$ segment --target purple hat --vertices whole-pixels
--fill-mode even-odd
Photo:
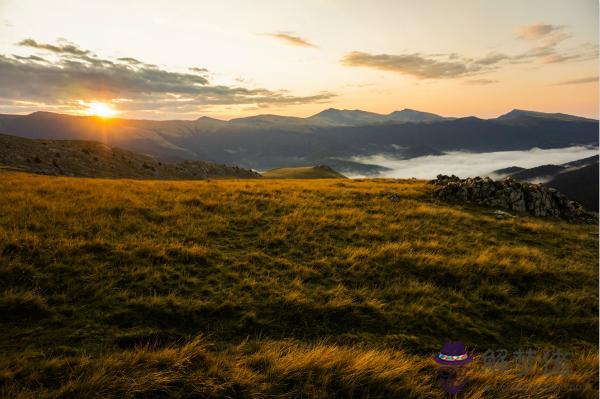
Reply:
[[[450,342],[446,341],[443,345],[440,353],[433,358],[434,361],[439,364],[449,366],[460,366],[465,365],[471,362],[473,358],[467,354],[464,344],[460,342]]]

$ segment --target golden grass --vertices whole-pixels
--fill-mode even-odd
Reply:
[[[446,339],[462,340],[477,358],[471,367],[467,397],[593,397],[597,394],[598,314],[598,226],[529,217],[498,221],[483,208],[439,203],[431,200],[427,183],[415,180],[270,180],[148,181],[61,178],[2,172],[0,176],[0,396],[11,397],[290,397],[445,397],[435,380],[431,357]],[[560,348],[571,356],[572,371],[559,376],[537,372],[525,377],[513,370],[495,374],[483,367],[480,355],[487,349],[528,349]],[[397,203],[388,199],[393,193],[401,197]]]
[[[403,398],[408,397],[443,398],[448,396],[438,387],[436,379],[436,367],[431,359],[396,350],[341,346],[326,344],[303,345],[282,341],[252,341],[233,346],[225,351],[215,352],[201,339],[197,338],[185,344],[163,348],[146,346],[98,357],[87,356],[55,358],[36,353],[27,353],[1,362],[2,395],[13,398],[88,397],[125,398],[152,397],[194,397],[217,398],[228,397],[277,398],[325,398],[336,397]],[[549,374],[544,371],[544,361],[539,357],[534,360],[528,373],[524,374],[521,367],[510,361],[502,372],[485,365],[480,357],[476,357],[468,370],[468,386],[465,393],[469,398],[526,398],[597,397],[597,354],[580,354],[573,362],[574,367],[569,373]]]

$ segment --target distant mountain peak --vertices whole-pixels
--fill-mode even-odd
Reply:
[[[387,115],[386,118],[388,121],[401,122],[411,122],[415,123],[426,122],[433,122],[442,120],[447,119],[439,115],[432,113],[420,111],[408,108],[405,108],[399,111],[394,111]]]
[[[44,111],[37,111],[25,116],[37,118],[45,118],[54,117],[52,118],[61,117],[67,117],[71,115],[69,115],[56,113],[52,112]]]
[[[331,108],[329,108],[307,118],[306,119],[307,121],[322,124],[336,126],[354,126],[384,122],[385,116],[380,114],[356,109],[354,110],[350,110]]]
[[[403,109],[399,111],[397,110],[390,113],[390,114],[405,113],[427,113],[425,112],[424,112],[409,108],[403,108]]]
[[[196,121],[206,121],[217,122],[221,122],[225,123],[226,122],[220,119],[215,118],[206,116],[202,116],[198,118],[197,117]]]
[[[528,110],[515,108],[510,111],[509,112],[498,117],[499,118],[515,117],[524,115],[529,116],[535,116],[554,115],[552,114],[544,113],[537,111]]]
[[[525,118],[533,118],[550,119],[566,121],[596,121],[593,119],[578,116],[561,113],[548,113],[530,110],[527,110],[515,108],[509,112],[498,117],[497,119],[502,121],[506,121]]]
[[[265,127],[272,126],[300,126],[306,124],[306,119],[291,116],[287,116],[271,114],[260,114],[258,115],[232,119],[228,122],[231,124],[238,125],[265,126]]]
[[[344,109],[332,108],[328,108],[316,114],[311,116],[312,117],[319,115],[335,113],[350,114],[355,113],[360,114],[381,115],[373,112],[361,110],[359,109]]]

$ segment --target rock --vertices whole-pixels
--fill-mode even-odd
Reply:
[[[463,179],[453,176],[438,175],[436,180],[430,182],[437,186],[432,193],[437,198],[447,201],[472,202],[479,205],[489,206],[515,212],[519,214],[528,214],[536,216],[544,216],[561,217],[588,221],[597,219],[596,215],[585,211],[581,205],[569,199],[554,188],[548,188],[541,184],[535,184],[516,181],[509,177],[501,181],[495,181],[487,177],[483,178],[479,177]],[[500,210],[493,212],[499,220],[514,216],[506,212]]]
[[[393,194],[388,197],[391,202],[399,202],[401,198],[400,196],[396,194]]]
[[[510,213],[499,210],[495,210],[497,211],[489,212],[497,217],[495,218],[498,219],[514,218],[517,216],[510,214]]]

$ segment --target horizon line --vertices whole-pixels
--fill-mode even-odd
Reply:
[[[475,118],[483,120],[487,120],[496,119],[513,111],[518,111],[538,113],[551,115],[555,114],[559,114],[597,121],[600,121],[599,117],[591,117],[561,112],[551,112],[520,108],[514,108],[495,117],[481,117],[473,114],[464,116],[446,116],[427,111],[423,111],[410,108],[404,108],[399,110],[395,110],[388,113],[382,113],[360,109],[347,109],[330,107],[318,112],[304,117],[298,116],[267,113],[263,113],[246,116],[235,117],[228,119],[222,119],[210,116],[202,115],[195,118],[187,119],[183,118],[179,119],[175,118],[156,119],[152,118],[125,117],[117,115],[106,117],[95,115],[41,110],[33,111],[26,113],[10,113],[0,112],[0,115],[25,116],[30,116],[37,113],[46,113],[50,114],[71,116],[78,117],[89,117],[107,120],[141,120],[164,121],[196,121],[203,118],[211,119],[223,122],[228,122],[239,119],[243,119],[264,116],[273,116],[300,119],[307,119],[328,110],[345,111],[355,112],[355,111],[371,113],[382,116],[388,116],[395,112],[399,112],[407,110],[412,111],[435,114],[443,118],[453,119]]]

